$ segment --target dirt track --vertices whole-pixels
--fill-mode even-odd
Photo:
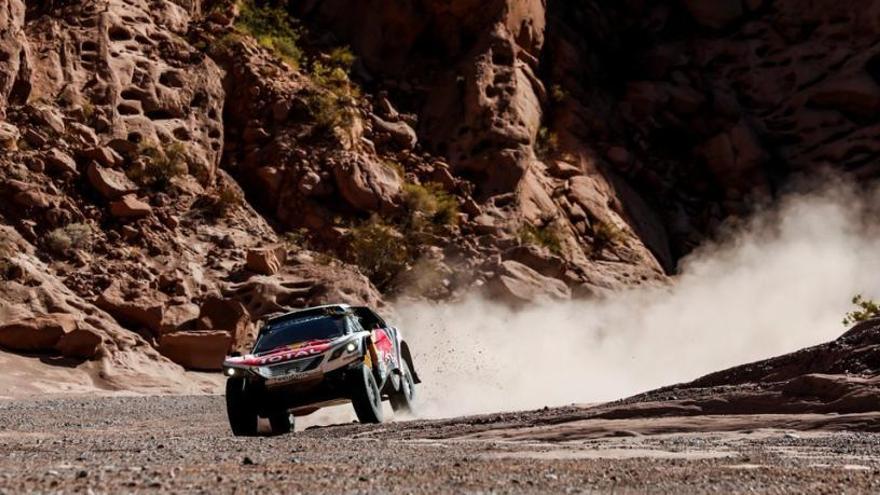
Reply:
[[[121,397],[0,402],[0,492],[206,492],[398,493],[651,492],[876,493],[880,488],[880,435],[867,433],[787,432],[776,429],[742,431],[748,417],[739,423],[719,418],[716,423],[728,432],[667,433],[645,436],[637,432],[647,424],[595,422],[592,433],[576,441],[565,441],[566,421],[579,413],[577,408],[464,418],[454,420],[395,422],[377,426],[345,425],[312,428],[281,437],[233,438],[226,427],[222,397]],[[523,433],[556,428],[557,435],[538,442]],[[712,418],[690,419],[691,431],[711,429]],[[676,430],[656,422],[657,432]],[[523,440],[506,440],[515,430]]]

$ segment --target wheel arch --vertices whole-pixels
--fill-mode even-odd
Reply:
[[[414,363],[410,349],[407,343],[402,340],[400,346],[400,350],[401,356],[406,362],[412,375],[415,384],[421,383],[421,381],[414,365]]]

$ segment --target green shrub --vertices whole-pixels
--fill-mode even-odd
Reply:
[[[298,67],[303,57],[302,51],[297,45],[300,35],[288,13],[284,8],[267,5],[257,6],[253,0],[244,0],[239,2],[240,15],[236,20],[236,28],[254,37],[260,45],[269,50],[278,57],[294,67]]]
[[[57,254],[66,254],[73,250],[87,250],[91,248],[93,237],[93,232],[90,225],[83,223],[74,223],[63,227],[57,228],[47,233],[45,239],[45,243],[48,249]]]
[[[880,316],[880,304],[870,299],[864,299],[862,295],[858,294],[852,298],[851,302],[858,308],[847,313],[842,321],[843,325],[848,327],[857,323],[871,319]]]
[[[567,92],[558,84],[551,85],[550,96],[552,101],[557,104],[563,102],[567,96]]]
[[[551,224],[539,227],[529,224],[525,224],[520,229],[518,233],[518,239],[521,244],[528,244],[545,247],[555,254],[561,254],[562,250],[562,236],[557,225]]]
[[[142,185],[152,187],[158,190],[167,189],[172,179],[188,173],[189,165],[189,157],[185,146],[181,143],[175,142],[162,149],[158,145],[149,143],[142,143],[138,150],[139,155],[146,158],[143,168],[130,167],[126,172],[129,178]]]
[[[459,208],[457,200],[451,195],[438,183],[429,183],[422,185],[410,183],[404,183],[403,188],[403,201],[410,214],[410,224],[418,224],[417,218],[413,218],[414,213],[418,217],[428,219],[433,225],[448,225],[456,223],[458,219]]]
[[[347,128],[351,126],[355,118],[354,107],[360,94],[358,90],[350,81],[346,68],[342,66],[333,64],[325,64],[317,61],[312,63],[310,74],[311,80],[318,87],[306,96],[306,101],[319,129],[328,130],[338,126]],[[336,55],[344,60],[337,62],[341,64],[345,62],[345,55]]]
[[[393,227],[374,217],[351,230],[351,240],[348,253],[350,261],[354,263],[381,289],[387,288],[398,274],[406,268],[411,259],[410,252],[405,242],[402,234]]]
[[[350,71],[356,59],[356,57],[348,47],[338,47],[331,50],[328,56],[328,63],[332,66],[340,69],[347,73]]]
[[[216,197],[213,198],[212,206],[213,214],[217,217],[227,216],[230,212],[244,204],[244,198],[240,191],[236,188],[227,184],[223,184],[218,188]]]
[[[544,159],[550,157],[559,151],[559,144],[558,135],[545,127],[541,127],[538,132],[534,148],[536,156],[540,159]]]
[[[615,226],[607,222],[600,220],[596,220],[592,225],[592,236],[590,245],[591,253],[594,257],[600,256],[605,250],[623,240],[623,231]]]

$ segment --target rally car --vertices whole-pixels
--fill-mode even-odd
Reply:
[[[267,418],[273,434],[288,433],[292,428],[294,417],[309,414],[321,408],[350,401],[360,423],[379,423],[383,421],[382,401],[388,399],[394,411],[409,411],[412,406],[416,384],[420,382],[414,366],[409,348],[398,329],[388,326],[385,321],[369,308],[335,304],[304,309],[269,319],[261,328],[250,355],[228,357],[222,366],[226,377],[226,401],[228,417],[233,433],[238,436],[256,435],[258,428],[258,418]]]

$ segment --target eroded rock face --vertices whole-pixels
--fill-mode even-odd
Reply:
[[[20,103],[26,100],[30,91],[30,72],[27,39],[24,32],[25,20],[25,3],[21,0],[3,0],[0,4],[0,118],[4,118],[6,109],[10,102]]]
[[[62,108],[81,108],[102,144],[108,144],[120,152],[132,151],[140,145],[163,147],[176,143],[186,148],[190,161],[188,165],[192,172],[210,180],[219,161],[223,129],[218,120],[224,102],[220,71],[213,62],[183,40],[191,19],[190,12],[171,1],[152,2],[113,0],[109,2],[87,1],[60,7],[50,15],[41,16],[28,25],[30,50],[42,54],[33,60],[31,99],[58,101]]]

